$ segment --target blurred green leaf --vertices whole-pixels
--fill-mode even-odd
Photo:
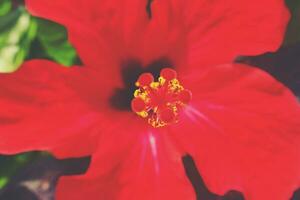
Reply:
[[[27,164],[38,158],[38,157],[44,155],[38,152],[29,152],[31,153],[26,153],[20,154],[13,156],[0,156],[0,188],[3,188],[9,181],[11,176],[12,177],[17,171],[17,170],[23,167]]]
[[[66,66],[70,66],[73,65],[77,58],[77,54],[75,50],[72,45],[68,42],[67,33],[66,29],[62,26],[53,22],[41,19],[37,19],[38,29],[37,37],[40,43],[47,55],[49,57],[55,61],[61,64]]]
[[[17,22],[19,18],[23,11],[23,9],[19,8],[21,9],[18,9],[12,12],[5,14],[7,15],[0,16],[0,30],[1,34],[6,31],[9,31],[9,29],[13,28]]]
[[[5,15],[10,11],[12,7],[12,3],[11,0],[0,0],[0,16],[4,16]]]
[[[26,12],[24,8],[20,7],[20,8],[10,13],[6,17],[2,16],[5,20],[1,21],[0,30],[1,30],[0,35],[0,72],[12,72],[18,69],[18,67],[22,64],[28,53],[30,45],[36,34],[37,25],[30,15]]]
[[[0,188],[3,188],[8,182],[9,181],[8,177],[1,177],[0,180]]]

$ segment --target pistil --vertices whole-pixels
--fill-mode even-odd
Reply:
[[[140,75],[135,85],[139,88],[134,92],[134,97],[131,103],[131,107],[134,112],[141,117],[146,119],[149,124],[155,128],[162,127],[178,122],[178,117],[179,113],[190,101],[192,97],[191,92],[183,87],[177,77],[176,71],[170,68],[165,68],[160,72],[160,76],[157,81],[154,81],[154,78],[151,73],[144,73]]]

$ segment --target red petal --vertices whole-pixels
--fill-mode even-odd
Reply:
[[[147,0],[122,0],[102,1],[92,0],[88,1],[80,0],[75,2],[68,0],[26,0],[26,4],[31,13],[63,24],[68,27],[70,39],[77,49],[84,63],[91,66],[111,69],[118,66],[121,60],[128,57],[141,59],[145,65],[166,55],[178,68],[182,63],[186,65],[201,66],[223,63],[234,60],[238,55],[255,55],[263,52],[276,50],[282,41],[289,15],[283,0],[268,0],[243,2],[238,0],[217,0],[213,1],[201,0],[181,1],[167,0],[153,1],[151,10],[152,18],[148,21],[146,10]]]
[[[128,121],[128,117],[124,117],[111,124],[110,131],[102,134],[100,140],[98,152],[94,155],[88,173],[83,176],[65,177],[60,180],[57,191],[57,200],[66,199],[81,200],[85,198],[91,200],[105,199],[118,200],[151,200],[156,199],[160,200],[171,199],[180,200],[185,199],[190,200],[195,199],[194,191],[187,179],[185,175],[181,160],[181,156],[178,152],[165,136],[165,134],[156,132],[151,132],[151,129],[147,129],[139,122],[135,116],[130,114],[134,118]]]
[[[92,136],[91,134],[99,117],[96,113],[92,112],[88,106],[82,99],[74,88],[70,87],[73,73],[71,73],[79,67],[68,68],[68,69],[48,61],[36,60],[24,63],[20,70],[12,74],[0,74],[0,105],[1,109],[0,116],[0,153],[11,154],[25,151],[38,150],[52,150],[59,156],[83,156],[91,153],[93,148]],[[76,143],[76,148],[71,151],[68,149]],[[85,142],[80,138],[86,138]],[[80,85],[85,85],[81,81]]]
[[[68,28],[70,40],[75,46],[84,64],[97,68],[106,68],[111,69],[116,63],[119,65],[121,60],[124,59],[124,54],[128,55],[128,49],[135,45],[135,41],[141,34],[148,20],[146,10],[147,0],[105,0],[101,1],[95,0],[78,0],[74,1],[70,0],[26,0],[26,6],[30,12],[34,15],[48,19],[62,24]]]
[[[121,37],[125,36],[126,39],[135,39],[126,37],[127,36],[133,37],[135,35],[135,31],[139,31],[140,28],[143,27],[148,20],[148,16],[146,10],[147,0],[104,0],[100,2],[97,0],[78,0],[74,1],[70,0],[54,0],[50,2],[46,0],[25,0],[26,6],[31,13],[38,16],[60,23],[67,27],[74,27],[81,25],[88,27],[88,25],[93,25],[90,30],[96,31],[100,31],[100,33],[110,33]],[[123,35],[117,35],[121,33]],[[124,39],[123,37],[118,39]]]
[[[189,77],[185,77],[186,85],[193,93],[193,98],[191,104],[184,113],[182,121],[173,130],[176,135],[178,142],[181,142],[186,151],[192,154],[196,161],[199,169],[208,187],[214,192],[222,194],[229,190],[234,189],[241,191],[247,200],[263,200],[267,199],[278,200],[289,199],[294,191],[300,186],[300,149],[299,145],[300,139],[300,106],[296,99],[289,90],[271,77],[258,69],[237,64],[235,65],[226,65],[212,68],[202,73],[195,71]]]
[[[169,55],[175,49],[181,57],[186,51],[187,61],[183,64],[190,63],[197,64],[198,67],[207,65],[229,63],[238,56],[243,55],[256,55],[268,51],[274,51],[278,48],[282,41],[287,23],[289,18],[289,14],[283,0],[254,0],[250,1],[230,0],[193,0],[189,1],[167,0],[153,1],[152,10],[153,17],[152,22],[156,24],[156,30],[161,30],[160,37],[164,37],[161,41],[161,46],[171,46]],[[173,45],[172,40],[184,41],[185,45]],[[180,53],[181,49],[185,49],[184,51]]]

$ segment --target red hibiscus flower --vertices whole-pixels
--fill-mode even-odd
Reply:
[[[26,0],[27,6],[33,14],[59,22],[68,28],[70,40],[76,47],[84,65],[67,69],[45,60],[34,60],[26,63],[14,74],[0,75],[0,152],[10,154],[33,150],[46,150],[61,158],[93,155],[89,170],[85,175],[60,178],[57,190],[57,199],[88,200],[109,199],[127,200],[144,199],[173,199],[184,200],[197,198],[184,172],[181,157],[187,153],[193,156],[207,186],[215,193],[223,194],[232,189],[241,191],[248,200],[287,200],[300,185],[300,157],[299,153],[300,115],[299,104],[289,90],[265,73],[256,68],[238,64],[230,64],[237,55],[252,55],[277,49],[281,41],[288,18],[288,14],[281,0],[242,1],[238,0],[194,0],[188,1],[154,0],[151,6],[151,12],[146,13],[147,0],[72,0]]]

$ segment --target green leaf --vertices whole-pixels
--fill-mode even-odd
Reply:
[[[2,33],[9,30],[10,29],[16,24],[20,16],[24,11],[21,7],[20,9],[15,10],[12,12],[5,14],[7,15],[0,16],[0,33]]]
[[[15,175],[18,170],[25,166],[29,163],[35,160],[40,157],[44,156],[42,153],[38,152],[28,152],[30,153],[25,153],[12,156],[0,156],[0,189],[2,188],[10,181],[11,177]]]
[[[0,188],[2,188],[8,183],[9,179],[8,177],[0,177]]]
[[[28,53],[31,43],[34,38],[36,34],[37,25],[30,15],[22,8],[20,8],[10,13],[5,17],[3,15],[4,23],[1,23],[0,28],[1,32],[0,33],[0,72],[5,73],[12,72],[18,69],[21,64],[22,64]]]
[[[5,15],[10,11],[12,7],[12,3],[11,0],[0,0],[0,16],[4,16]]]
[[[61,64],[65,66],[70,66],[74,64],[76,62],[77,58],[77,54],[75,50],[72,45],[68,42],[67,33],[66,29],[62,26],[53,22],[41,19],[36,19],[38,24],[38,30],[37,37],[41,45],[46,53],[48,57]]]

